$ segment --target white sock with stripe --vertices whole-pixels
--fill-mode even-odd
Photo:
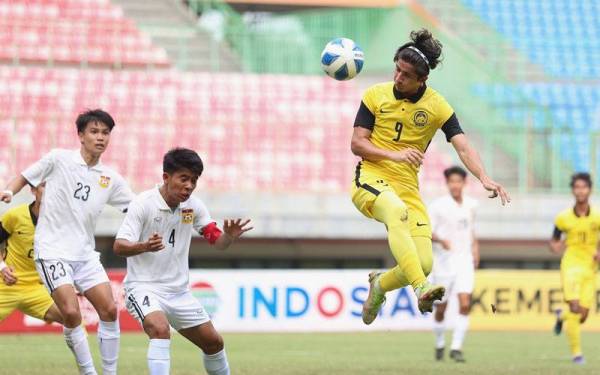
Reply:
[[[79,370],[80,374],[85,375],[97,375],[94,365],[86,335],[81,325],[74,328],[63,327],[63,331],[66,343],[73,353],[75,357]]]

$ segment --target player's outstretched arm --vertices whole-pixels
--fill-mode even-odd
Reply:
[[[499,196],[503,205],[510,202],[510,197],[509,195],[502,185],[494,181],[486,174],[484,166],[478,153],[472,146],[464,134],[456,134],[450,140],[458,155],[465,166],[473,175],[479,179],[485,189],[492,192],[489,198],[495,198]]]
[[[28,184],[27,180],[21,175],[16,176],[7,186],[3,191],[0,191],[0,200],[6,203],[10,203],[12,199],[13,195],[14,195],[20,192],[24,186]]]
[[[374,145],[370,140],[371,130],[358,126],[354,127],[351,143],[351,151],[356,155],[366,160],[372,161],[389,160],[400,162],[406,162],[412,164],[417,167],[421,165],[424,157],[423,153],[416,149],[408,148],[404,150],[398,151],[385,150]]]
[[[165,248],[165,247],[162,241],[162,237],[155,232],[146,242],[132,242],[121,238],[117,238],[114,243],[113,248],[114,253],[118,256],[127,257],[138,255],[147,252],[154,252],[159,251]]]
[[[244,233],[253,229],[253,227],[249,226],[250,218],[243,221],[240,219],[232,220],[234,219],[225,219],[223,226],[223,233],[215,242],[215,247],[220,250],[224,250],[228,248],[235,240],[244,234]]]

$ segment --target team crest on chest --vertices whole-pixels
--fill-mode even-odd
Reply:
[[[428,116],[426,112],[422,110],[417,110],[413,116],[413,121],[416,126],[420,127],[424,127],[428,122]]]
[[[99,184],[102,188],[106,188],[109,186],[110,182],[110,177],[106,176],[100,176]]]
[[[193,209],[182,209],[181,213],[182,217],[182,223],[185,224],[189,224],[193,223],[194,215]]]

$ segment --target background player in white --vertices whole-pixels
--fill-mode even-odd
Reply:
[[[471,297],[474,285],[474,269],[478,267],[479,261],[479,249],[478,242],[475,236],[473,223],[477,202],[463,194],[467,175],[466,171],[460,167],[454,166],[444,171],[449,194],[439,198],[430,205],[429,210],[432,226],[434,246],[434,265],[430,277],[433,283],[445,286],[447,292],[441,303],[435,305],[434,318],[434,331],[436,339],[435,348],[435,360],[442,360],[444,355],[445,341],[444,319],[449,296],[458,295],[459,313],[456,318],[450,354],[451,358],[458,362],[464,362],[462,347],[469,322],[468,315],[470,311]]]
[[[124,211],[134,195],[121,176],[116,172],[100,163],[100,158],[108,146],[112,130],[115,124],[113,118],[103,110],[90,110],[79,115],[76,124],[81,145],[79,150],[54,149],[15,178],[0,195],[0,200],[9,203],[13,195],[17,193],[27,184],[36,187],[46,181],[46,185],[34,238],[34,259],[41,278],[64,318],[64,333],[67,344],[74,354],[81,374],[96,374],[85,332],[81,326],[82,318],[74,286],[91,302],[99,316],[98,339],[102,362],[103,374],[116,374],[120,334],[116,304],[114,300],[108,277],[99,260],[99,253],[95,251],[94,233],[97,220],[106,203]]]
[[[168,374],[170,366],[170,325],[204,352],[203,358],[205,369],[209,375],[225,375],[230,374],[222,337],[216,331],[203,307],[191,293],[189,287],[189,248],[193,230],[198,232],[219,249],[227,249],[236,238],[253,228],[247,226],[250,220],[225,220],[222,232],[211,218],[205,205],[197,198],[191,195],[203,170],[203,164],[197,153],[190,149],[176,148],[165,154],[163,161],[163,185],[139,194],[131,203],[125,219],[117,235],[113,250],[118,255],[128,257],[125,285],[127,307],[132,316],[140,321],[150,340],[147,356],[150,375]]]

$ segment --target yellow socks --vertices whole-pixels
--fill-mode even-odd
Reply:
[[[581,325],[580,321],[581,317],[581,314],[577,314],[567,311],[564,315],[563,320],[565,324],[565,330],[571,351],[572,357],[582,354],[581,345]]]
[[[388,240],[391,251],[398,264],[398,266],[382,275],[380,282],[381,290],[389,291],[409,284],[416,287],[426,281],[426,277],[424,273],[417,253],[417,249],[410,234],[408,220],[408,211],[404,202],[392,192],[382,192],[375,201],[372,210],[374,218],[381,222],[385,223],[388,231]]]

